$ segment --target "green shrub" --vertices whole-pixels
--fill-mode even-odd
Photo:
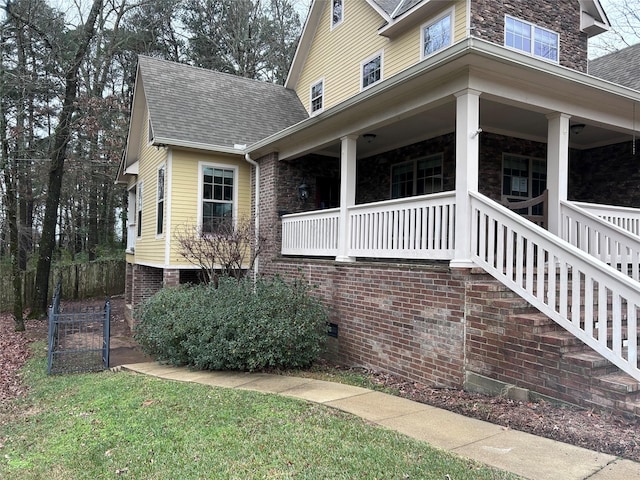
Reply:
[[[278,278],[253,282],[249,279],[238,280],[222,277],[217,289],[210,285],[185,286],[163,289],[136,309],[136,338],[145,351],[159,360],[178,365],[189,365],[201,369],[254,371],[269,368],[308,367],[321,353],[327,338],[327,313],[322,304],[310,294],[310,287],[300,280],[288,283]]]

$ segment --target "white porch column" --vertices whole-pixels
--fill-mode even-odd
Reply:
[[[350,232],[350,225],[348,213],[348,207],[355,205],[356,175],[356,145],[357,135],[349,135],[341,138],[341,171],[340,194],[340,206],[338,248],[338,254],[335,261],[346,262],[351,262],[356,260],[348,255]]]
[[[556,235],[561,235],[560,201],[567,201],[568,183],[569,131],[569,123],[570,115],[559,113],[548,114],[547,174],[548,202],[548,231]]]
[[[455,228],[455,249],[454,258],[450,263],[451,267],[469,268],[473,266],[471,259],[471,212],[468,191],[478,192],[479,146],[480,131],[479,122],[479,99],[481,92],[469,89],[456,93],[456,192],[455,197],[456,205]]]

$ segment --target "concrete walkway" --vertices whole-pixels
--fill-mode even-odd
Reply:
[[[312,379],[256,373],[195,371],[150,362],[124,365],[122,369],[171,380],[199,383],[219,387],[233,388],[273,393],[318,403],[356,415],[368,421],[402,433],[408,436],[488,465],[514,473],[531,480],[623,480],[640,479],[640,464],[627,460],[506,428],[398,397],[357,387]]]

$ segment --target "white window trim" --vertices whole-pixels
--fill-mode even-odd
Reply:
[[[156,172],[156,198],[155,225],[156,239],[160,239],[164,237],[166,226],[166,206],[167,194],[166,190],[167,182],[167,172],[166,165],[167,164],[163,163],[157,167]],[[158,193],[158,187],[157,183],[159,171],[164,169],[164,173],[163,178],[164,182],[163,193],[164,195],[162,200],[163,202],[163,221],[162,232],[158,234],[158,204],[160,200]]]
[[[506,48],[529,56],[541,60],[556,64],[559,64],[560,54],[560,33],[525,20],[509,15],[505,15],[504,20],[503,45]],[[507,45],[507,18],[529,25],[531,28],[531,45],[529,52],[513,47]],[[536,28],[556,35],[557,39],[557,59],[551,59],[534,54],[535,48],[535,30]]]
[[[199,231],[202,231],[203,189],[203,172],[206,167],[226,169],[229,170],[233,170],[234,174],[232,212],[234,227],[237,225],[238,215],[238,197],[239,175],[239,169],[237,165],[230,164],[199,161],[198,164],[198,178],[197,221],[197,227]]]
[[[384,50],[380,50],[366,59],[360,63],[360,90],[362,91],[367,89],[381,82],[384,78]],[[380,79],[364,87],[364,74],[363,69],[365,65],[380,56]]]
[[[142,223],[141,218],[144,211],[143,185],[143,181],[139,181],[137,185],[136,192],[136,212],[135,210],[136,217],[135,221],[136,229],[136,238],[141,238],[143,233]]]
[[[329,3],[329,15],[330,29],[331,31],[336,28],[340,26],[344,21],[345,13],[345,0],[341,0],[342,4],[342,13],[341,18],[338,22],[334,23],[333,20],[333,1],[335,0],[330,0]]]
[[[326,89],[325,88],[325,81],[324,77],[311,83],[309,90],[309,111],[311,116],[319,114],[324,110]],[[321,83],[322,85],[322,107],[317,110],[313,111],[313,96],[312,98],[313,87]]]
[[[428,58],[439,52],[444,49],[452,45],[454,40],[455,22],[455,7],[453,7],[444,11],[439,15],[430,19],[429,21],[421,25],[420,30],[420,56],[421,60]],[[447,46],[433,52],[427,55],[424,54],[424,45],[425,41],[424,34],[424,29],[438,22],[447,16],[451,16],[451,30],[449,42]]]

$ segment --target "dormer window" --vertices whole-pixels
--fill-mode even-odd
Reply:
[[[343,7],[343,0],[331,0],[331,6],[332,10],[331,15],[332,15],[331,24],[332,29],[339,25],[343,20],[343,16],[344,12]]]
[[[422,45],[422,59],[440,50],[452,44],[453,30],[452,26],[453,12],[449,11],[442,15],[436,18],[422,27],[421,31]]]
[[[310,93],[310,104],[311,114],[320,113],[323,109],[323,79],[311,85]]]
[[[382,78],[382,53],[380,52],[361,63],[361,89],[365,89],[381,80]]]
[[[552,31],[506,15],[505,20],[505,46],[509,47],[533,56],[558,63],[559,39],[559,35]]]

